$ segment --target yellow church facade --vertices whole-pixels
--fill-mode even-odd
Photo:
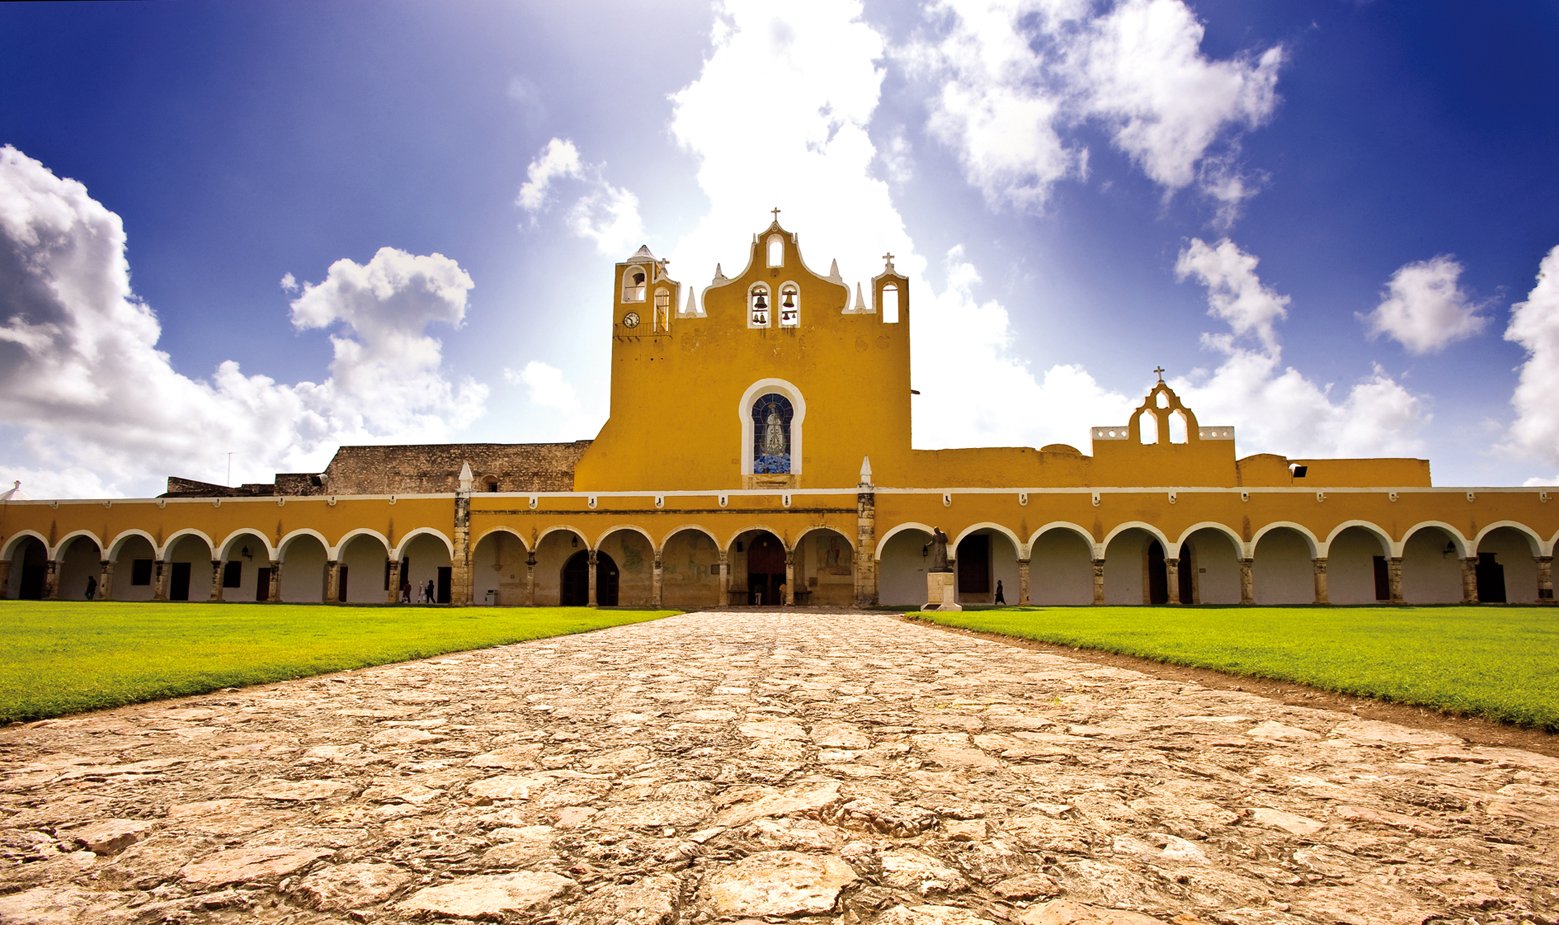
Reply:
[[[964,604],[1301,604],[1550,602],[1559,508],[1543,488],[1436,488],[1426,460],[1237,457],[1233,428],[1202,425],[1160,376],[1127,421],[1093,429],[1091,455],[1066,445],[918,451],[911,444],[911,285],[886,255],[882,272],[863,286],[807,267],[795,236],[776,221],[753,237],[747,267],[696,292],[667,276],[666,264],[644,248],[613,268],[610,417],[594,440],[562,444],[482,444],[342,448],[323,473],[278,474],[274,482],[233,488],[175,479],[159,499],[8,500],[0,508],[0,593],[12,598],[337,602],[375,605],[424,600],[504,606],[574,604],[699,608],[758,605],[917,606],[925,602],[933,530],[944,531],[958,600]]]

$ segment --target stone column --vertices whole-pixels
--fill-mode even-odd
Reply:
[[[1312,560],[1314,579],[1314,603],[1318,605],[1329,605],[1329,593],[1327,571],[1327,559],[1323,557],[1317,557]]]
[[[1475,604],[1479,602],[1477,587],[1476,567],[1479,560],[1475,557],[1461,559],[1462,599],[1462,604]]]
[[[280,587],[282,564],[280,560],[269,560],[270,572],[267,601],[274,603],[280,603]]]
[[[388,586],[386,603],[393,604],[400,602],[400,592],[401,580],[400,576],[401,562],[399,558],[390,555],[387,559],[388,571]]]
[[[9,598],[9,579],[11,568],[11,564],[10,560],[0,560],[0,599]]]
[[[223,600],[223,589],[222,585],[223,571],[223,562],[219,559],[211,559],[212,569],[212,577],[210,594],[208,599],[212,602],[217,602]]]
[[[1554,593],[1552,575],[1552,568],[1553,556],[1538,556],[1534,558],[1537,569],[1537,594],[1539,603],[1554,603]]]
[[[471,603],[473,594],[473,574],[470,561],[470,484],[462,477],[462,490],[456,491],[455,502],[451,589],[452,605],[467,605]]]
[[[536,600],[536,567],[537,563],[534,552],[528,552],[526,564],[527,570],[527,579],[526,602],[527,606],[535,606]]]
[[[663,559],[661,551],[657,550],[654,555],[652,566],[652,606],[658,609],[662,606],[663,594]]]
[[[339,575],[339,562],[335,560],[327,560],[325,598],[325,603],[338,603]]]
[[[1239,561],[1240,569],[1240,582],[1241,604],[1247,606],[1255,604],[1253,574],[1253,559],[1242,557]]]
[[[1092,604],[1099,605],[1105,604],[1105,559],[1092,559],[1093,598]]]
[[[878,601],[877,568],[875,560],[875,490],[869,482],[858,484],[857,539],[853,567],[855,575],[855,601],[857,606],[875,606]]]
[[[45,567],[45,573],[42,597],[47,600],[58,600],[60,592],[58,584],[58,562],[53,559],[47,559]]]
[[[168,584],[171,570],[167,568],[167,560],[157,559],[154,563],[154,601],[160,601],[164,602],[168,600]]]
[[[1018,598],[1018,604],[1025,605],[1030,604],[1030,566],[1031,560],[1027,558],[1021,558],[1017,560],[1019,581]]]
[[[1170,605],[1177,605],[1183,603],[1179,596],[1179,557],[1166,557],[1165,561],[1167,592],[1167,600]]]
[[[783,602],[783,606],[794,606],[795,594],[794,582],[795,578],[794,553],[791,549],[786,551],[785,577],[785,590]]]
[[[724,550],[720,550],[718,563],[719,567],[719,577],[720,599],[718,606],[727,607],[730,603],[730,577],[728,553]]]
[[[105,559],[100,561],[100,568],[99,585],[97,591],[97,600],[112,600],[111,594],[113,574],[113,561]]]
[[[587,607],[597,607],[597,551],[591,550],[588,554],[588,580]]]
[[[1402,573],[1402,558],[1394,556],[1388,559],[1388,579],[1390,604],[1404,604]]]

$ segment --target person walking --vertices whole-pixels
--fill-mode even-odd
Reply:
[[[1006,605],[1002,581],[997,580],[994,598],[994,605]]]
[[[434,581],[430,578],[425,585],[425,601],[430,604],[437,603]]]
[[[98,584],[96,576],[89,576],[87,580],[85,592],[85,600],[90,601],[95,600]]]

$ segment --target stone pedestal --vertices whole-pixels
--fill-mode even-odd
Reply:
[[[950,571],[946,572],[927,572],[927,602],[921,609],[925,611],[960,611],[964,609],[956,602],[956,574]]]

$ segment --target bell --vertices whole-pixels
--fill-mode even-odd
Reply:
[[[768,305],[765,294],[761,289],[756,293],[753,305],[755,309],[767,309]]]
[[[791,309],[795,308],[795,292],[791,290],[786,290],[783,294],[783,300],[782,304],[784,308]]]

